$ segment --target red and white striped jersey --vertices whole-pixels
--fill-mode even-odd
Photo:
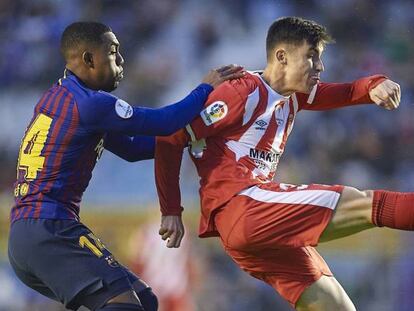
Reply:
[[[368,91],[386,78],[378,75],[360,79],[352,83],[339,84],[333,83],[321,83],[315,86],[310,94],[295,93],[288,97],[284,97],[273,90],[261,77],[260,73],[252,72],[242,78],[224,83],[211,93],[200,116],[194,120],[184,129],[169,137],[158,137],[155,158],[156,182],[163,215],[180,215],[182,210],[179,186],[179,174],[183,149],[187,146],[200,178],[201,209],[202,213],[199,233],[201,237],[217,235],[212,215],[216,209],[221,207],[242,190],[256,184],[271,182],[275,175],[279,160],[283,153],[297,113],[301,110],[325,110],[352,105],[371,102]]]

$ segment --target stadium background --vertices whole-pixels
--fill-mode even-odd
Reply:
[[[412,192],[414,183],[414,111],[413,101],[414,2],[408,0],[372,1],[341,0],[329,1],[229,0],[225,1],[167,0],[106,1],[58,0],[0,0],[0,37],[3,45],[0,54],[0,173],[0,311],[64,310],[57,304],[51,303],[23,286],[14,276],[7,262],[8,213],[10,208],[18,147],[33,106],[45,89],[62,75],[63,63],[58,52],[59,37],[66,24],[76,20],[99,20],[111,26],[121,42],[121,50],[126,61],[124,81],[115,93],[130,102],[146,106],[161,106],[181,98],[198,83],[209,68],[228,63],[240,63],[250,70],[263,68],[265,60],[264,42],[267,29],[273,20],[281,16],[295,15],[313,19],[327,26],[338,42],[326,49],[324,81],[350,81],[363,75],[385,73],[402,85],[402,103],[398,111],[390,112],[368,106],[322,113],[302,112],[297,119],[296,126],[280,165],[277,180],[293,183],[342,183],[364,188],[385,188]],[[90,187],[85,195],[81,217],[94,230],[121,261],[139,271],[163,298],[161,310],[171,311],[290,310],[267,286],[245,275],[225,256],[216,239],[201,240],[196,238],[198,202],[195,171],[187,158],[182,170],[183,197],[186,209],[185,218],[187,227],[186,245],[179,251],[165,249],[157,236],[159,215],[151,161],[129,164],[106,152],[97,165]],[[353,237],[321,245],[320,250],[336,275],[353,299],[358,309],[368,311],[411,310],[414,303],[414,254],[413,250],[414,234],[377,229]]]

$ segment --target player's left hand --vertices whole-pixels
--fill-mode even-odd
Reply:
[[[388,110],[392,110],[398,108],[401,100],[401,94],[400,85],[393,81],[388,79],[386,79],[378,85],[372,89],[369,93],[369,95],[372,101],[379,106],[384,108]]]
[[[178,248],[184,235],[184,227],[182,221],[181,216],[162,216],[161,222],[161,226],[159,232],[163,240],[167,240],[166,246],[169,248]]]

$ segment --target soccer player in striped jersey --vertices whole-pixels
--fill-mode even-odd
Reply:
[[[84,305],[92,310],[114,311],[119,310],[157,310],[157,300],[150,287],[115,260],[113,256],[93,233],[80,222],[79,214],[81,198],[90,180],[93,169],[104,148],[129,161],[154,158],[155,135],[168,135],[185,126],[200,112],[209,93],[224,80],[240,77],[244,74],[240,66],[230,65],[209,72],[201,84],[185,98],[176,104],[158,109],[135,107],[109,93],[117,87],[123,77],[124,60],[120,53],[120,44],[111,29],[104,24],[92,22],[77,22],[68,26],[62,34],[61,50],[66,62],[65,75],[46,92],[35,107],[33,117],[26,130],[20,149],[14,195],[15,203],[11,211],[11,225],[9,241],[9,256],[10,262],[18,277],[26,284],[46,296],[64,303],[67,308],[74,310]]]
[[[157,138],[155,161],[156,180],[162,215],[160,234],[167,243],[167,247],[179,247],[184,232],[181,216],[182,211],[178,179],[183,148],[187,147],[200,177],[201,213],[199,232],[200,237],[219,236],[225,250],[240,267],[251,275],[269,284],[297,310],[356,310],[353,304],[315,248],[318,242],[346,236],[376,226],[386,226],[399,229],[414,230],[414,193],[398,193],[380,190],[361,191],[350,186],[313,184],[307,185],[295,185],[279,183],[272,181],[296,116],[302,110],[326,110],[366,103],[373,103],[389,110],[397,108],[400,101],[400,86],[382,75],[367,76],[350,83],[320,83],[320,74],[325,70],[321,58],[325,45],[332,40],[324,27],[312,21],[294,17],[287,17],[275,21],[269,29],[266,42],[267,65],[263,72],[249,72],[245,77],[224,83],[211,93],[203,111],[185,128],[170,136]]]

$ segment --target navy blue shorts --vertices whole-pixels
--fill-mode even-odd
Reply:
[[[9,260],[15,272],[22,282],[33,289],[46,296],[62,303],[69,309],[76,310],[82,305],[92,310],[102,307],[108,300],[128,290],[133,290],[133,285],[139,278],[115,260],[113,256],[85,225],[79,222],[71,220],[21,219],[11,225],[8,248]]]

